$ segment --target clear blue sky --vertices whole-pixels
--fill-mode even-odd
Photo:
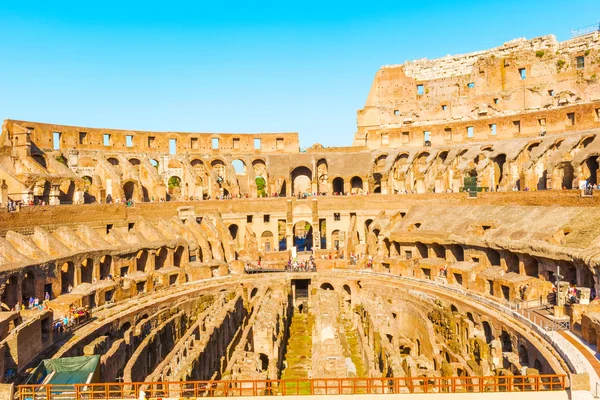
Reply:
[[[598,1],[379,1],[281,1],[275,2],[245,1],[185,2],[173,0],[158,3],[130,1],[44,1],[2,0],[0,4],[0,117],[96,127],[165,131],[226,132],[299,132],[302,147],[318,142],[327,145],[350,145],[356,128],[356,110],[363,107],[374,75],[380,66],[424,57],[431,58],[489,48],[518,37],[532,37],[553,33],[561,40],[569,39],[572,28],[600,21]]]

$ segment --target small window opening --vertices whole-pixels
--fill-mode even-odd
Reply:
[[[54,132],[53,135],[53,149],[55,150],[59,150],[61,147],[61,133],[59,132]]]
[[[240,148],[240,138],[233,138],[233,149],[235,150],[239,150]]]
[[[247,215],[247,223],[252,223],[253,221],[253,216],[251,215]]]
[[[174,155],[177,153],[177,139],[172,139],[174,138],[170,139],[169,140],[169,154]]]
[[[87,144],[87,133],[85,132],[79,132],[79,144],[84,145],[82,144]]]
[[[396,116],[400,116],[400,111],[398,110],[394,110],[394,115]]]
[[[106,234],[109,234],[113,227],[113,224],[107,224],[106,227]]]
[[[284,139],[282,138],[277,138],[276,141],[276,149],[279,150],[283,150],[284,148]]]
[[[153,148],[155,145],[155,137],[153,136],[149,136],[148,139],[148,148]]]
[[[520,78],[521,80],[525,80],[526,78],[526,69],[524,68],[520,68],[519,71]]]
[[[269,223],[270,221],[270,216],[269,214],[265,214],[263,217],[263,222],[265,223]]]
[[[133,223],[128,223],[128,230],[130,230],[134,228],[135,224],[136,223],[131,222]]]
[[[111,146],[111,135],[109,134],[103,134],[103,145],[106,146]]]
[[[575,125],[575,113],[567,113],[568,125],[573,126]]]
[[[445,140],[449,141],[452,140],[452,129],[450,128],[445,128]]]
[[[578,56],[577,58],[576,56],[576,61],[577,69],[583,69],[585,66],[585,60],[584,56]]]
[[[133,136],[131,135],[126,135],[126,147],[133,147]]]
[[[467,85],[468,88],[473,88],[475,87],[475,83],[473,82],[469,82]]]
[[[496,124],[489,124],[490,131],[491,135],[496,135]]]
[[[548,90],[548,92],[549,96],[553,97],[554,95],[554,90]]]
[[[254,149],[256,150],[260,150],[261,148],[261,139],[259,138],[255,138],[254,141]]]
[[[334,221],[340,221],[341,217],[340,218],[340,213],[334,213]]]
[[[211,141],[211,148],[214,149],[219,149],[219,138],[212,138]]]
[[[446,111],[447,109],[447,105],[443,105],[441,106],[443,111]]]
[[[424,85],[422,84],[418,84],[417,87],[417,94],[419,95],[423,95],[425,93],[424,89]]]
[[[521,126],[520,121],[513,121],[513,125],[516,133],[520,133],[521,131]]]
[[[468,126],[470,127],[467,127],[467,137],[470,138],[474,137],[474,128],[472,126]]]
[[[499,102],[499,98],[494,98],[493,100],[494,104],[498,104]]]
[[[199,143],[198,138],[191,138],[190,141],[190,145],[191,149],[198,149],[199,147]]]
[[[402,132],[402,143],[405,144],[409,143],[410,141],[410,136],[409,132]]]

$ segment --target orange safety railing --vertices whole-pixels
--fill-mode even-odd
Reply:
[[[141,390],[145,392],[146,399],[173,398],[256,396],[295,395],[385,394],[420,393],[462,393],[552,391],[561,391],[566,389],[566,375],[533,375],[527,376],[445,377],[359,378],[323,378],[284,380],[238,380],[136,383],[102,383],[63,385],[18,385],[18,400],[55,400],[64,399],[85,400],[108,399],[139,399]]]

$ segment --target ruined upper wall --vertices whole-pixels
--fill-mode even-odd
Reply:
[[[55,133],[61,134],[58,145],[60,149],[71,149],[113,151],[129,152],[142,150],[148,153],[159,153],[168,154],[170,150],[170,140],[176,140],[176,153],[193,153],[206,152],[210,154],[225,153],[230,154],[269,153],[298,153],[299,149],[298,133],[222,134],[210,133],[155,132],[82,127],[13,120],[5,120],[2,132],[4,139],[13,141],[13,146],[25,143],[16,143],[15,135],[28,136],[28,140],[36,146],[45,151],[54,149],[56,145],[54,139]],[[218,147],[213,149],[213,138],[218,140]],[[108,145],[105,145],[105,135],[109,135],[108,140]],[[255,143],[257,138],[260,142]]]
[[[591,129],[599,126],[600,98],[600,32],[590,34],[559,43],[554,36],[544,36],[530,40],[518,39],[489,50],[431,60],[425,59],[382,67],[377,73],[364,108],[358,111],[357,122],[358,130],[355,136],[354,145],[367,147],[371,149],[395,147],[422,147],[426,141],[441,145],[474,141],[560,133],[573,129]]]

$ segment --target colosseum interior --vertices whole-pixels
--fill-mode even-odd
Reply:
[[[377,72],[363,109],[358,111],[354,144],[348,148],[316,145],[300,151],[297,133],[229,134],[130,131],[4,120],[0,137],[0,351],[0,398],[28,399],[177,398],[181,397],[339,394],[388,395],[426,393],[485,396],[504,391],[523,398],[545,391],[544,398],[591,398],[599,381],[600,311],[600,221],[598,187],[600,141],[600,31],[560,42],[553,36],[514,40],[489,50],[383,67]]]

